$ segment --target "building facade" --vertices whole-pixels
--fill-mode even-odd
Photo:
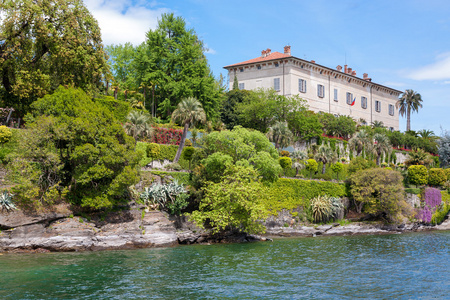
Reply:
[[[399,130],[399,114],[395,107],[397,100],[402,92],[373,82],[366,73],[360,78],[356,76],[356,72],[345,64],[344,68],[337,66],[335,70],[318,64],[313,61],[308,61],[292,56],[290,46],[285,46],[284,53],[273,52],[269,49],[262,51],[261,56],[250,60],[224,67],[228,72],[229,83],[231,87],[236,75],[240,89],[252,90],[259,88],[274,88],[279,94],[287,96],[298,95],[307,101],[310,109],[315,112],[325,112],[337,115],[347,115],[363,124],[371,124],[376,121],[380,121],[391,130]]]

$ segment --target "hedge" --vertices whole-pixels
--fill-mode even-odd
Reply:
[[[115,99],[111,96],[103,96],[105,97],[93,99],[95,100],[93,101],[101,105],[108,108],[113,114],[116,119],[121,122],[125,122],[127,116],[132,109],[131,105],[129,102]]]
[[[162,144],[179,145],[182,136],[183,130],[179,129],[169,128],[164,128],[156,126],[153,126],[153,127],[155,131],[152,141],[155,143]]]
[[[162,161],[166,159],[170,161],[173,161],[175,157],[176,153],[178,149],[178,146],[174,145],[168,145],[160,144],[160,151],[159,155],[154,159],[157,160]],[[142,156],[142,158],[139,164],[142,168],[143,167],[149,164],[152,160],[151,158],[147,156],[146,152],[146,148],[148,143],[144,142],[137,142],[136,147],[136,151],[137,151],[141,152]],[[183,169],[187,170],[189,167],[189,161],[185,160],[182,156],[178,162],[182,167]]]
[[[270,186],[266,187],[264,193],[267,198],[266,207],[271,214],[277,214],[279,210],[286,209],[291,210],[298,207],[298,206],[309,207],[309,201],[313,198],[319,195],[326,195],[336,197],[341,197],[345,196],[345,186],[338,183],[320,181],[289,179],[281,178]]]
[[[428,184],[432,186],[441,186],[445,183],[447,179],[447,175],[445,171],[443,169],[439,168],[430,168],[428,172]]]

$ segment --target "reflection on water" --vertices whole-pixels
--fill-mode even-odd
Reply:
[[[0,299],[297,299],[304,298],[341,299],[368,298],[373,299],[448,298],[450,259],[450,232],[434,232],[399,235],[277,239],[273,243],[267,242],[244,244],[229,244],[182,246],[172,248],[74,253],[6,254],[0,256]]]

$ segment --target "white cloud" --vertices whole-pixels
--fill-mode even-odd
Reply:
[[[204,45],[205,49],[205,53],[208,54],[216,54],[216,51],[208,46],[207,44]]]
[[[437,56],[436,58],[436,62],[420,68],[413,71],[406,75],[406,77],[416,80],[439,80],[450,79],[450,51]]]
[[[102,38],[104,45],[115,44],[123,44],[127,42],[138,45],[145,40],[145,34],[151,29],[155,29],[157,25],[157,21],[161,14],[170,11],[165,8],[155,8],[156,2],[147,3],[144,1],[118,0],[85,0],[84,3],[98,22],[102,33]]]

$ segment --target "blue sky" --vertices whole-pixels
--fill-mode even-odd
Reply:
[[[450,131],[450,1],[444,0],[379,0],[367,1],[345,0],[321,0],[307,1],[299,0],[259,1],[247,0],[235,1],[195,0],[173,1],[109,0],[83,0],[99,23],[105,45],[131,42],[136,45],[144,41],[146,31],[155,28],[161,13],[172,12],[184,18],[189,28],[193,28],[209,49],[207,56],[211,69],[217,78],[221,72],[226,75],[223,66],[258,57],[263,49],[282,52],[285,45],[290,45],[292,55],[332,68],[347,63],[360,77],[367,72],[374,82],[400,90],[413,89],[422,95],[423,107],[419,112],[412,114],[411,123],[412,130],[429,129],[440,135],[442,128]],[[400,130],[405,131],[406,118],[400,118]]]

